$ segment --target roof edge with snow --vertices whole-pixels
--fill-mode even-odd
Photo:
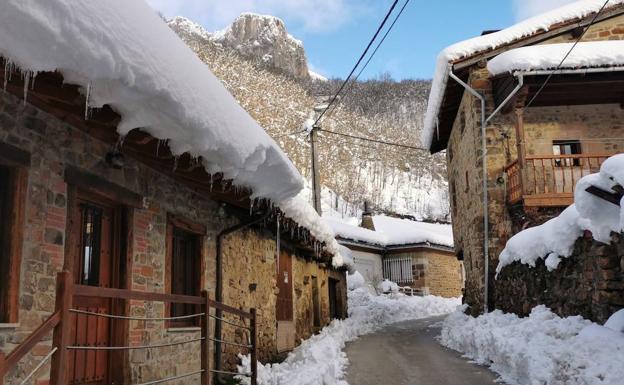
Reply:
[[[440,136],[438,124],[440,110],[446,94],[451,69],[461,63],[475,62],[484,57],[494,56],[499,50],[515,43],[519,46],[537,43],[540,39],[545,39],[545,33],[549,37],[589,23],[604,4],[604,0],[582,0],[530,18],[500,31],[459,42],[447,47],[439,53],[428,101],[421,140],[422,144],[434,152],[440,151],[444,145],[436,143],[440,138],[436,138],[436,134]],[[611,0],[596,22],[619,15],[624,13],[624,0]]]

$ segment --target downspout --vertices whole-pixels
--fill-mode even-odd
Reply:
[[[487,178],[486,145],[486,127],[485,104],[485,98],[454,74],[451,67],[449,70],[449,76],[457,82],[471,94],[480,100],[481,104],[481,123],[482,145],[482,160],[483,165],[482,169],[483,187],[484,233],[484,240],[483,244],[484,252],[484,306],[484,314],[489,312],[488,304],[489,296],[489,218],[488,201]]]
[[[224,237],[233,233],[247,228],[267,219],[271,213],[271,210],[267,210],[266,212],[259,216],[250,220],[222,230],[217,236],[216,241],[216,281],[215,300],[218,302],[223,302],[223,282],[222,259],[222,244]],[[220,340],[222,340],[222,324],[220,318],[222,318],[222,310],[216,308],[216,317],[218,317],[215,321],[215,343],[215,370],[221,370],[221,359],[222,357]]]

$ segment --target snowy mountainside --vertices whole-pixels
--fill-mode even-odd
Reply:
[[[296,39],[287,32],[283,20],[273,16],[250,13],[244,13],[235,19],[233,23],[221,30],[211,33],[198,24],[183,17],[175,17],[169,21],[169,25],[186,40],[194,38],[206,39],[230,51],[236,52],[243,57],[251,60],[260,67],[276,69],[299,78],[308,79],[310,75],[302,42]]]
[[[321,171],[321,184],[325,186],[322,199],[331,216],[352,217],[357,215],[365,200],[370,201],[375,211],[413,216],[418,219],[450,220],[448,204],[448,189],[444,157],[440,154],[432,156],[427,151],[419,151],[354,140],[326,133],[320,133],[318,148]],[[339,80],[324,81],[320,79],[302,78],[282,68],[273,68],[258,60],[259,56],[251,58],[230,44],[224,44],[223,36],[235,28],[229,27],[217,33],[207,32],[199,25],[187,19],[178,17],[169,21],[170,26],[197,54],[211,69],[238,101],[268,132],[293,161],[304,177],[310,178],[310,150],[307,136],[303,133],[292,134],[302,130],[303,123],[314,116],[314,107],[324,102],[339,85]],[[323,128],[339,132],[417,146],[429,87],[429,81],[406,80],[397,82],[387,77],[355,83],[337,108],[326,114],[323,120]],[[256,17],[247,13],[245,18]],[[310,73],[306,63],[305,72]]]

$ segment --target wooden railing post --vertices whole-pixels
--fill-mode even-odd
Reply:
[[[7,368],[6,367],[6,362],[5,353],[1,351],[0,352],[0,385],[3,385],[4,383],[4,377],[6,373]]]
[[[250,362],[251,370],[251,385],[257,385],[257,341],[256,337],[257,333],[257,314],[255,308],[251,308],[250,311],[251,316],[250,321],[250,328],[251,352],[251,364]]]
[[[60,311],[61,317],[59,324],[55,327],[53,335],[53,346],[58,347],[57,351],[53,357],[52,362],[50,380],[51,385],[65,385],[67,382],[67,375],[66,371],[68,360],[68,352],[66,348],[71,342],[71,336],[72,324],[69,319],[71,315],[69,310],[72,306],[73,286],[72,275],[67,271],[62,271],[57,274],[56,310]]]
[[[208,292],[204,290],[201,294],[203,301],[200,312],[205,314],[201,318],[201,337],[203,338],[201,342],[201,368],[203,371],[201,374],[201,385],[210,385],[211,381],[210,364],[210,350],[209,348],[210,344],[209,319],[210,305]]]

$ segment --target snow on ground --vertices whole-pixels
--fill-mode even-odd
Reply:
[[[375,231],[363,228],[357,225],[357,220],[344,221],[339,219],[323,217],[324,221],[331,227],[336,235],[342,238],[382,246],[392,246],[423,243],[427,243],[451,247],[453,246],[452,226],[449,224],[440,224],[423,222],[391,217],[383,215],[374,215],[373,220],[375,227]]]
[[[492,75],[496,75],[518,71],[551,70],[557,68],[574,43],[562,43],[560,44],[548,44],[518,48],[503,53],[488,62],[487,68]],[[580,42],[576,45],[560,68],[564,69],[573,69],[624,66],[624,41],[613,41]]]
[[[401,295],[379,296],[370,293],[368,289],[362,287],[348,292],[349,308],[349,318],[342,320],[335,320],[318,334],[306,340],[291,352],[283,363],[262,365],[258,366],[258,384],[263,385],[348,385],[344,379],[348,363],[348,359],[343,351],[346,343],[362,335],[374,332],[385,325],[402,321],[446,314],[451,312],[460,305],[460,299],[447,299],[433,296],[419,297],[409,297]],[[238,371],[249,372],[250,359],[247,355]]]
[[[610,243],[611,232],[624,232],[624,210],[587,192],[588,186],[595,186],[609,192],[617,185],[624,186],[624,154],[618,154],[607,159],[602,165],[599,173],[587,175],[580,179],[575,187],[574,198],[575,203],[566,209],[558,216],[541,225],[524,230],[513,236],[507,243],[505,249],[500,253],[497,274],[506,266],[516,261],[533,266],[538,259],[546,257],[546,264],[549,270],[556,269],[562,257],[568,257],[572,254],[575,241],[582,235],[584,230],[591,231],[593,238],[601,242]]]
[[[432,84],[422,137],[422,143],[426,146],[430,145],[434,136],[438,114],[449,78],[449,74],[451,67],[451,62],[483,52],[496,49],[506,44],[546,31],[559,24],[574,20],[583,18],[598,11],[604,4],[605,0],[582,0],[550,11],[525,20],[510,27],[497,32],[469,39],[452,45],[446,48],[438,55],[436,68]],[[624,0],[610,0],[606,9],[622,4]]]
[[[466,315],[460,310],[455,311],[444,322],[440,340],[443,345],[460,352],[480,364],[489,365],[491,369],[500,375],[502,380],[511,385],[621,385],[624,378],[624,366],[621,361],[624,356],[624,334],[588,321],[579,316],[560,318],[544,306],[539,306],[533,309],[529,317],[521,318],[513,314],[507,314],[497,311],[475,318]]]

